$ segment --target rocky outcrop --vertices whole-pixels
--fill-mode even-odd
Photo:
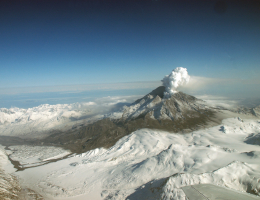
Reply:
[[[256,117],[260,117],[260,106],[258,106],[252,109],[253,116],[254,114]]]

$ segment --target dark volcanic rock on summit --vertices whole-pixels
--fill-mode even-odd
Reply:
[[[157,88],[148,94],[141,98],[137,100],[133,103],[131,104],[133,105],[138,103],[144,99],[144,100],[148,98],[151,94],[152,96],[156,96],[160,97],[162,99],[164,94],[165,88],[164,86],[161,86]]]

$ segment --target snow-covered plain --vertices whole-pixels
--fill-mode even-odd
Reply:
[[[27,187],[37,192],[46,199],[93,199],[168,199],[185,200],[185,195],[180,187],[192,184],[205,183],[212,183],[244,192],[250,192],[260,195],[260,146],[244,143],[248,136],[252,137],[260,132],[260,123],[259,119],[243,119],[236,117],[223,120],[221,125],[201,130],[186,134],[175,134],[156,130],[144,129],[138,130],[129,135],[122,138],[112,147],[108,149],[101,148],[92,150],[88,152],[80,154],[74,154],[65,159],[15,172],[14,174],[18,176],[23,187]],[[20,161],[26,160],[30,150],[29,148],[26,154],[19,158],[12,157]]]

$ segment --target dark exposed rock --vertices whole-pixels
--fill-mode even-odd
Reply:
[[[244,142],[248,144],[256,145],[260,145],[260,133],[256,134],[253,134],[247,137]]]
[[[131,105],[136,104],[143,100],[144,99],[148,99],[146,98],[150,95],[155,96],[160,96],[158,97],[163,98],[164,93],[165,89],[165,87],[163,86],[161,86],[157,88],[151,92],[140,99],[137,100]]]

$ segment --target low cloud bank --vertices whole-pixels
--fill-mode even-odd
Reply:
[[[185,85],[179,86],[179,90],[187,93],[193,95],[212,95],[223,96],[231,98],[260,98],[260,80],[253,79],[249,80],[235,79],[227,79],[209,78],[205,77],[191,76],[189,83]]]
[[[136,82],[116,83],[92,84],[80,85],[66,85],[48,86],[28,87],[22,87],[0,88],[0,94],[5,95],[22,94],[35,93],[56,92],[72,93],[76,93],[84,91],[89,91],[116,90],[121,90],[134,89],[153,88],[157,87],[160,85],[160,81],[146,81],[142,82]]]

